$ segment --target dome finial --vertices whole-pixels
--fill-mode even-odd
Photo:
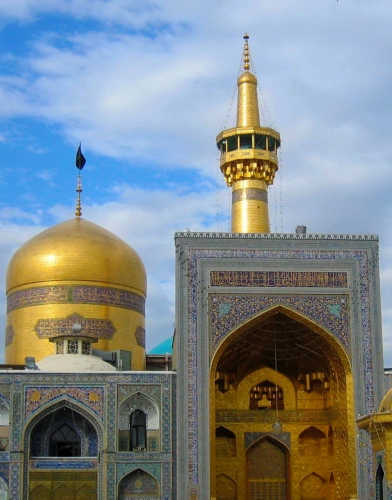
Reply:
[[[78,218],[79,217],[82,215],[81,206],[81,194],[82,190],[81,175],[79,171],[78,177],[77,188],[76,187],[77,196],[77,200],[75,214]]]
[[[250,61],[249,53],[249,49],[248,42],[249,36],[246,32],[243,38],[244,38],[245,41],[244,44],[244,52],[243,56],[244,62],[244,69],[245,71],[249,71],[250,67],[249,61]]]
[[[81,194],[82,190],[81,177],[81,171],[83,168],[86,162],[86,160],[82,153],[81,148],[81,143],[80,143],[77,151],[76,158],[76,167],[77,167],[79,171],[78,176],[78,180],[76,192],[77,192],[77,199],[75,215],[79,218],[82,214],[81,207]]]

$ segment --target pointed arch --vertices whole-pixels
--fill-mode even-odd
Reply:
[[[301,500],[327,500],[327,481],[323,477],[316,473],[312,472],[302,479],[300,483],[300,496]]]
[[[382,466],[380,462],[377,467],[376,478],[376,500],[383,500],[384,497],[383,492],[383,487],[384,471]]]
[[[121,403],[119,407],[118,418],[118,451],[134,451],[134,448],[141,448],[137,451],[145,450],[158,451],[159,447],[159,441],[160,413],[157,404],[150,398],[142,392],[135,392]],[[136,411],[140,411],[146,416],[145,423],[145,438],[143,444],[134,445],[134,433],[132,429],[132,416],[134,416]]]
[[[284,500],[288,497],[289,483],[288,479],[289,475],[289,455],[288,450],[284,444],[270,436],[264,436],[250,445],[246,451],[246,471],[247,493],[249,498],[259,498],[270,497],[276,500]]]
[[[142,410],[147,416],[147,430],[158,430],[160,425],[159,410],[157,404],[150,398],[142,392],[135,392],[121,403],[119,407],[119,430],[125,430],[129,429],[129,417],[132,412],[137,409]]]
[[[77,409],[70,408],[67,404],[58,407],[52,408],[52,411],[44,415],[40,414],[41,418],[36,420],[35,425],[31,425],[30,438],[30,444],[29,448],[31,456],[40,457],[57,456],[82,457],[96,457],[98,454],[98,436],[95,428],[86,416],[81,414]]]
[[[315,414],[314,422],[319,422],[324,435],[316,437],[304,434],[300,439],[305,446],[319,439],[321,447],[317,455],[331,461],[332,457],[328,456],[327,422],[334,426],[339,412],[343,417],[338,420],[343,429],[341,442],[335,443],[336,451],[346,458],[337,465],[338,473],[347,474],[352,455],[350,445],[354,436],[349,427],[353,414],[349,403],[354,395],[353,376],[346,348],[333,333],[299,311],[278,304],[256,314],[228,332],[219,342],[211,357],[210,372],[210,417],[211,485],[212,494],[216,494],[216,476],[225,470],[225,460],[217,456],[215,428],[220,424],[241,423],[246,431],[269,435],[275,418],[274,411],[268,412],[267,405],[250,405],[250,392],[256,393],[261,385],[262,392],[268,393],[268,385],[277,387],[283,398],[275,405],[271,402],[270,408],[280,413],[275,416],[283,425],[284,432],[290,432],[296,443],[293,458],[297,463],[299,459],[299,436],[294,434],[303,421],[303,411]],[[252,447],[244,451],[237,449],[237,455],[244,453],[244,459],[250,460]],[[290,464],[290,455],[287,451],[284,455],[287,472]],[[218,384],[226,384],[224,392]],[[247,478],[248,497],[250,484]],[[255,480],[252,487],[258,488]]]
[[[73,499],[74,495],[73,496],[73,491],[69,486],[65,484],[62,484],[54,490],[52,500],[58,500]]]
[[[156,478],[141,468],[137,468],[130,472],[121,479],[118,485],[118,500],[127,500],[130,498],[138,499],[143,499],[147,497],[152,500],[158,500],[160,497],[160,488],[159,483]]]
[[[31,500],[52,500],[52,494],[49,488],[42,484],[40,484],[30,491],[29,498]]]
[[[299,454],[302,455],[319,456],[326,453],[326,441],[327,437],[325,433],[316,427],[314,426],[310,426],[302,431],[299,436]]]
[[[237,500],[237,485],[234,479],[223,473],[222,473],[217,476],[216,481],[217,489],[216,496],[216,500]]]
[[[232,431],[227,428],[223,426],[218,426],[215,431],[216,441],[216,453],[217,457],[236,457],[236,435]]]
[[[307,327],[326,341],[334,349],[343,365],[346,374],[351,373],[351,365],[349,357],[340,343],[331,332],[311,318],[291,307],[280,304],[276,304],[256,314],[249,318],[243,323],[233,328],[220,342],[217,346],[211,360],[211,371],[215,372],[219,359],[223,352],[233,339],[242,335],[248,330],[258,325],[263,320],[268,319],[278,313],[283,314],[290,318]]]
[[[96,500],[97,496],[97,494],[96,489],[86,484],[82,486],[75,492],[75,500]]]
[[[96,431],[99,439],[99,445],[103,447],[104,431],[102,423],[92,411],[86,406],[67,395],[61,397],[51,401],[44,405],[27,419],[25,426],[22,433],[22,438],[26,446],[28,442],[32,428],[44,417],[53,412],[65,407],[77,412],[89,421]]]
[[[295,388],[291,380],[283,374],[275,371],[273,368],[263,367],[257,370],[256,370],[245,377],[239,382],[237,390],[237,400],[238,408],[245,409],[249,409],[249,396],[252,388],[266,379],[274,385],[276,384],[282,389],[285,396],[285,409],[296,409],[296,393]]]

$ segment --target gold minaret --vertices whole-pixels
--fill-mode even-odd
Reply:
[[[261,127],[260,123],[257,90],[257,79],[250,71],[250,61],[248,41],[249,37],[246,33],[243,53],[244,71],[237,81],[238,89],[237,119],[236,127],[222,131],[216,138],[218,148],[221,152],[220,167],[228,186],[232,186],[232,233],[270,233],[267,187],[272,184],[278,167],[277,150],[280,146],[280,134],[269,127]]]

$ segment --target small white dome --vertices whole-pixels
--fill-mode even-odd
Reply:
[[[104,361],[99,357],[90,355],[76,354],[59,354],[46,357],[36,364],[40,371],[55,372],[83,372],[116,371],[116,368]]]

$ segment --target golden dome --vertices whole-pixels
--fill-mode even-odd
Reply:
[[[379,407],[379,411],[380,413],[385,412],[391,412],[392,410],[392,389],[390,389],[385,395]]]
[[[8,268],[6,283],[7,294],[17,287],[57,281],[100,282],[132,288],[141,295],[146,296],[146,273],[143,263],[138,255],[129,245],[109,231],[93,223],[81,218],[76,218],[61,223],[42,232],[27,242],[14,254]]]

